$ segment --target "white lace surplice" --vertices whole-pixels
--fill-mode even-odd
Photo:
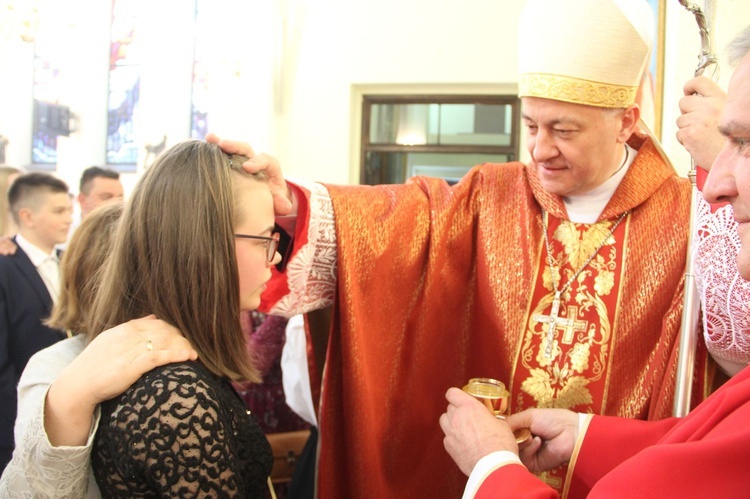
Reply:
[[[740,246],[740,241],[731,206],[722,207],[712,214],[709,205],[703,200],[702,196],[698,196],[699,200],[696,224],[696,234],[693,252],[694,269],[703,312],[704,337],[709,351],[721,366],[730,374],[734,374],[750,362],[750,283],[739,276],[736,259]]]
[[[290,292],[278,301],[270,311],[271,314],[289,317],[325,307],[333,304],[336,284],[337,260],[336,237],[333,204],[327,189],[321,184],[312,183],[304,185],[310,192],[310,216],[308,230],[308,242],[298,250],[294,257],[287,263],[286,272]]]

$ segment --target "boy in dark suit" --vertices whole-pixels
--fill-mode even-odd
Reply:
[[[68,187],[63,181],[44,173],[29,173],[18,177],[8,191],[9,207],[19,230],[14,240],[19,249],[12,255],[0,257],[0,473],[12,457],[13,445],[13,429],[16,413],[16,385],[27,362],[34,353],[64,338],[64,334],[43,324],[59,294],[59,280],[58,253],[54,246],[66,242],[72,218],[72,202]]]

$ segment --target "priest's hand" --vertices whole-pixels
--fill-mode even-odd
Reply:
[[[685,147],[697,164],[708,171],[724,144],[725,139],[718,131],[719,118],[724,107],[726,99],[726,95],[718,85],[709,78],[703,76],[699,76],[689,80],[684,87],[684,94],[679,103],[681,114],[677,120],[678,131],[676,135],[678,141]]]
[[[264,172],[268,178],[268,182],[273,196],[276,215],[281,216],[290,215],[293,208],[293,195],[283,176],[280,165],[277,159],[267,154],[256,154],[249,144],[242,142],[223,139],[214,134],[208,133],[205,138],[207,142],[217,144],[226,154],[237,154],[250,158],[241,166],[250,173]]]
[[[529,471],[537,473],[555,468],[568,462],[572,455],[579,434],[578,419],[578,414],[568,410],[560,409],[531,409],[509,416],[507,420],[512,429],[529,428],[534,436],[532,440],[520,449],[520,458]]]
[[[486,407],[470,395],[457,388],[450,388],[445,395],[449,403],[446,413],[442,414],[439,421],[441,428],[445,434],[444,445],[448,453],[462,471],[468,476],[481,458],[493,452],[504,450],[518,454],[518,446],[511,430],[507,423],[494,417]]]

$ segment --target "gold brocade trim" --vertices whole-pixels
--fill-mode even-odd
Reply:
[[[518,371],[518,363],[521,356],[521,352],[524,347],[524,341],[518,341],[516,349],[513,356],[513,363],[508,386],[515,387],[515,378]],[[531,317],[535,290],[533,283],[529,288],[528,297],[526,300],[526,306],[523,317],[527,318]],[[544,239],[540,237],[538,243],[537,250],[532,261],[537,262],[541,261],[543,257],[544,245]],[[528,318],[526,321],[520,321],[519,336],[522,340],[526,334]],[[529,282],[536,283],[538,279],[540,269],[539,265],[533,265],[533,277]],[[535,217],[535,226],[540,232],[542,229],[542,217],[545,216],[541,213]]]
[[[582,79],[549,74],[532,73],[521,75],[519,81],[519,97],[538,97],[579,104],[609,108],[626,108],[634,103],[637,92],[637,86],[618,85],[591,81]]]
[[[611,232],[613,224],[608,221],[595,223],[581,233],[574,223],[563,219],[554,233],[553,237],[563,245],[564,253],[572,269],[577,269],[584,265],[591,255],[596,253],[601,246],[614,244],[615,240]],[[591,262],[592,266],[601,271],[606,271],[601,255],[597,255],[597,262]],[[549,290],[554,290],[550,283]],[[601,294],[608,295],[609,291]]]
[[[625,277],[619,280],[619,286],[617,292],[617,301],[615,307],[615,313],[612,328],[612,332],[613,330],[610,357],[610,363],[613,364],[617,352],[616,337],[615,332],[619,331],[620,316],[622,309],[622,303],[625,294],[623,290],[625,285]],[[600,414],[607,414],[606,410],[608,405],[610,385],[612,378],[608,376],[605,381],[600,412]],[[623,238],[622,252],[623,256],[628,254],[628,242],[630,241],[631,217],[629,214],[625,221],[625,230]],[[629,262],[627,258],[623,258],[620,273],[621,276],[626,276],[629,270],[628,267]],[[637,407],[636,403],[628,406],[631,407]],[[629,417],[635,417],[631,414],[622,416]]]
[[[584,439],[590,424],[593,418],[593,414],[587,414],[582,425],[569,462],[564,487],[561,496],[562,499],[567,499],[578,456]]]

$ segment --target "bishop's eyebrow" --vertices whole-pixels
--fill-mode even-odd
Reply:
[[[562,125],[571,125],[578,126],[580,125],[580,121],[573,118],[565,117],[560,117],[544,123],[549,126]],[[526,114],[522,112],[521,116],[523,120],[528,120],[528,121],[536,123],[537,121],[533,119]]]

